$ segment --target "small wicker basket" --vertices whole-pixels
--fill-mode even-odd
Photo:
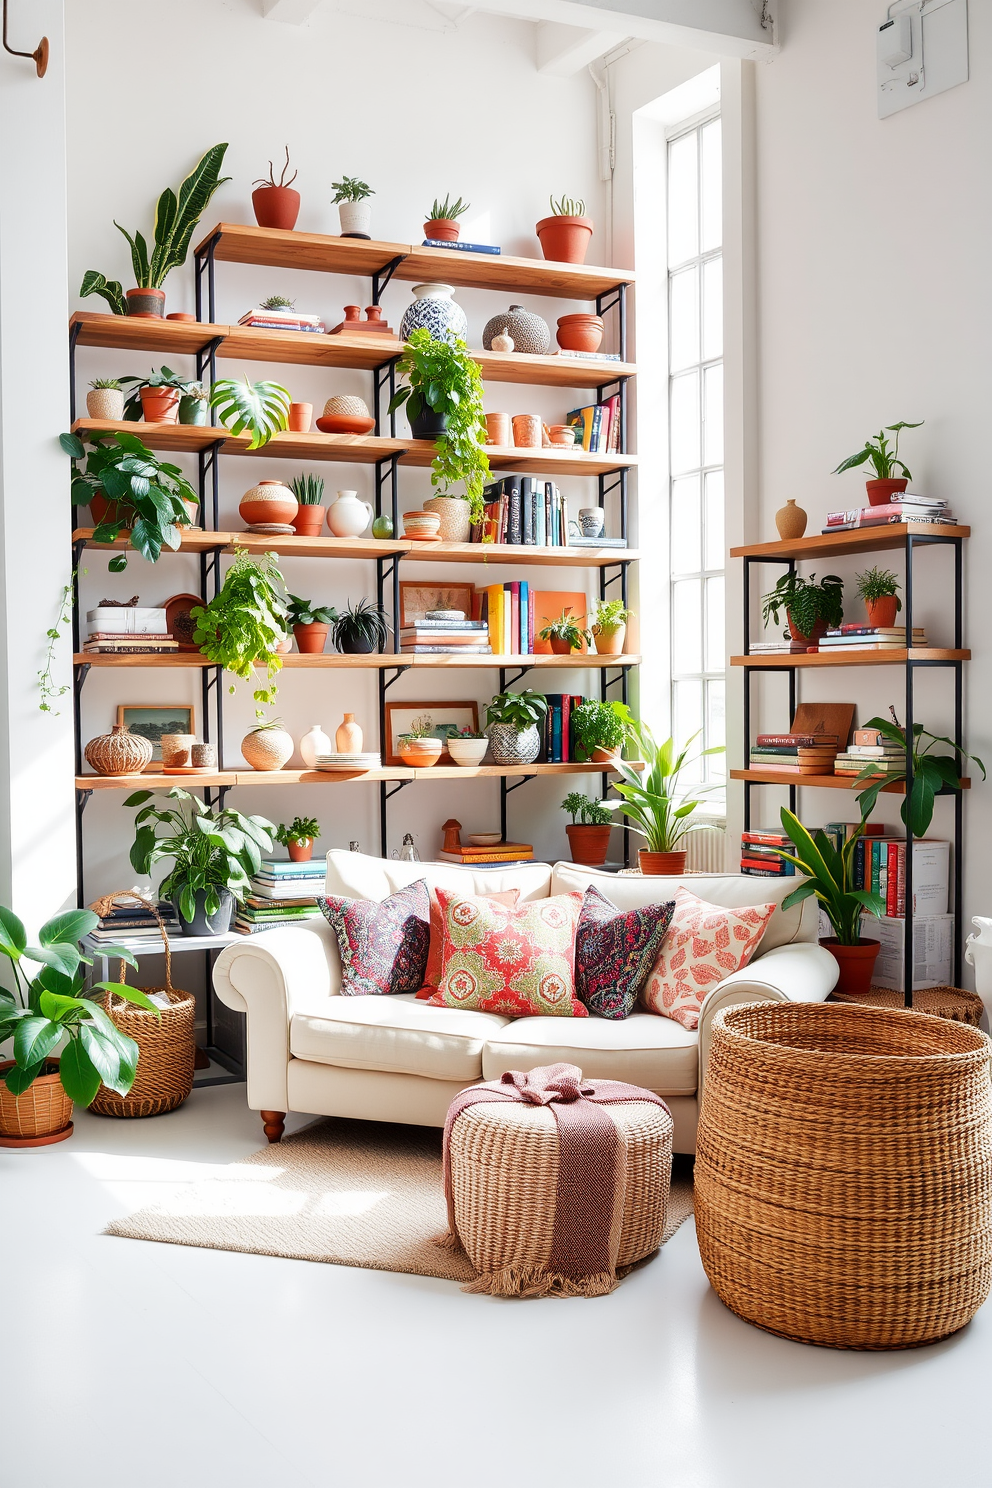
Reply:
[[[136,899],[153,913],[162,935],[165,959],[165,986],[142,989],[149,993],[166,993],[172,1006],[160,1010],[160,1017],[108,992],[104,998],[104,1009],[121,1032],[134,1040],[139,1049],[137,1075],[129,1093],[123,1097],[102,1085],[89,1109],[99,1115],[130,1118],[155,1116],[173,1110],[185,1101],[192,1089],[195,1054],[194,1032],[195,1000],[192,994],[174,989],[171,982],[171,952],[167,933],[156,907],[134,893],[106,896],[91,907],[98,913],[105,914],[118,898]],[[120,983],[125,984],[126,962],[120,961]]]

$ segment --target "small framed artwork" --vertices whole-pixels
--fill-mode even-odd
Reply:
[[[118,704],[117,723],[127,725],[131,733],[141,736],[151,742],[153,749],[152,762],[145,768],[152,769],[162,764],[161,740],[165,734],[196,734],[194,705],[188,704],[170,705]]]
[[[431,737],[444,739],[466,728],[478,733],[478,706],[476,702],[439,701],[435,702],[386,702],[386,742],[384,764],[400,766],[403,762],[398,753],[398,742],[401,735],[409,733],[423,721],[429,723],[429,733]],[[452,763],[446,747],[439,756],[439,763]]]
[[[467,620],[472,618],[472,607],[475,590],[472,583],[400,582],[400,626],[405,627],[425,618],[428,612],[438,610],[461,611]]]

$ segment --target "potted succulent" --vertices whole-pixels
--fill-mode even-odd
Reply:
[[[538,632],[539,638],[550,643],[552,653],[558,655],[569,655],[574,651],[579,651],[584,642],[588,643],[588,632],[581,628],[572,616],[571,607],[566,607],[559,616]]]
[[[268,442],[273,435],[288,428],[289,410],[292,400],[290,392],[280,384],[266,381],[252,383],[246,378],[243,382],[235,379],[224,379],[214,383],[210,395],[210,405],[217,410],[221,423],[235,435],[250,431],[251,438],[247,449],[254,450]]]
[[[926,836],[932,820],[935,796],[961,790],[961,765],[968,759],[978,766],[984,779],[987,772],[982,761],[969,753],[948,737],[933,735],[920,724],[914,724],[914,739],[912,755],[913,780],[909,794],[904,797],[900,810],[902,820],[917,838]],[[881,777],[872,770],[872,762],[869,758],[854,785],[867,785],[857,797],[863,820],[867,818],[876,803],[878,794],[886,785],[907,780],[907,771],[888,771]],[[863,727],[878,730],[890,744],[906,751],[906,732],[892,719],[874,717]],[[948,745],[951,755],[932,754],[933,746],[939,743]]]
[[[620,655],[623,651],[625,640],[627,623],[632,617],[632,613],[620,599],[603,600],[599,599],[593,616],[590,631],[598,654],[611,655]]]
[[[137,287],[124,293],[120,281],[109,281],[98,271],[86,270],[78,293],[83,298],[95,293],[105,299],[114,314],[161,318],[164,314],[165,293],[161,287],[170,271],[185,262],[192,236],[199,219],[217,188],[229,179],[218,176],[227,147],[225,143],[216,145],[204,154],[176,192],[168,187],[160,196],[155,213],[154,246],[150,257],[145,239],[139,231],[132,235],[115,223],[130,245],[133,270]]]
[[[271,772],[281,770],[291,758],[295,748],[293,737],[285,728],[281,719],[262,720],[257,714],[257,721],[241,741],[241,753],[253,769],[262,772]]]
[[[337,612],[331,607],[316,605],[311,601],[290,594],[287,619],[292,628],[299,652],[303,654],[319,654],[323,652],[330,627],[337,618]]]
[[[622,800],[608,803],[629,819],[632,829],[646,839],[646,848],[639,850],[639,867],[642,874],[678,876],[685,872],[686,850],[681,845],[687,834],[704,826],[690,821],[700,800],[683,798],[679,791],[679,778],[682,771],[706,756],[723,752],[723,746],[714,746],[689,759],[689,752],[698,734],[692,736],[678,754],[672,737],[658,744],[647,724],[635,724],[630,729],[645,767],[641,773],[618,757],[612,763],[622,780],[614,786]],[[711,787],[697,787],[701,793]]]
[[[573,862],[587,866],[598,867],[605,863],[607,859],[611,831],[614,823],[612,808],[592,799],[580,792],[570,792],[561,803],[561,809],[571,814],[571,823],[565,828]]]
[[[235,902],[242,903],[260,866],[262,853],[272,851],[274,825],[261,816],[248,817],[229,808],[213,809],[191,793],[175,786],[165,794],[177,805],[163,809],[150,802],[156,793],[148,789],[133,793],[123,805],[140,808],[135,818],[135,839],[130,851],[131,865],[142,875],[148,874],[155,862],[171,858],[173,866],[160,886],[160,895],[174,904],[183,934],[193,936],[226,934]],[[158,836],[159,825],[167,830]]]
[[[462,767],[477,767],[482,764],[488,749],[489,742],[485,733],[465,728],[447,736],[448,753],[455,764]]]
[[[837,628],[843,619],[843,581],[836,575],[826,575],[822,581],[817,582],[815,573],[805,578],[794,572],[787,572],[778,581],[772,590],[762,597],[762,616],[764,623],[779,623],[780,611],[785,611],[792,640],[800,644],[814,645],[828,628]]]
[[[191,381],[186,383],[183,390],[180,394],[178,414],[179,424],[189,426],[206,426],[208,422],[209,408],[209,392],[200,381]]]
[[[879,894],[857,887],[854,871],[854,853],[865,824],[864,819],[838,851],[819,828],[812,836],[792,812],[784,808],[781,812],[782,827],[796,850],[792,853],[776,847],[773,852],[796,866],[806,879],[782,901],[783,911],[815,894],[826,913],[835,935],[819,941],[838,962],[839,978],[833,994],[840,999],[855,1000],[869,990],[881,942],[861,936],[862,915],[866,910],[880,919],[885,911],[885,902]]]
[[[581,199],[573,200],[563,196],[556,202],[553,195],[550,199],[552,215],[540,220],[535,227],[546,260],[570,263],[583,263],[594,228],[593,220],[585,216],[585,203]]]
[[[122,421],[124,416],[124,398],[121,381],[116,378],[94,379],[90,384],[91,389],[86,396],[87,413],[90,418],[118,422]]]
[[[878,628],[894,628],[897,613],[903,608],[898,595],[899,583],[895,573],[875,566],[855,576],[858,593],[864,601],[869,625]]]
[[[440,494],[424,507],[438,512],[442,519],[441,535],[448,541],[467,541],[471,524],[483,520],[483,488],[490,475],[489,460],[483,445],[486,437],[482,379],[478,363],[468,354],[464,340],[435,340],[427,329],[412,330],[405,350],[397,363],[397,370],[407,378],[407,385],[398,389],[388,405],[391,413],[405,405],[414,438],[434,438],[436,442],[431,481]],[[461,483],[465,493],[449,495],[452,487]]]
[[[236,548],[234,558],[218,594],[205,606],[194,606],[190,612],[194,626],[193,639],[200,650],[214,665],[222,666],[235,676],[247,681],[253,678],[255,665],[263,663],[267,666],[268,685],[254,690],[255,702],[272,704],[278,691],[274,678],[283,665],[277,648],[287,639],[287,609],[284,581],[273,553],[255,554]]]
[[[494,763],[500,765],[530,764],[536,760],[541,748],[541,737],[538,725],[542,723],[547,712],[547,701],[543,696],[525,688],[521,693],[504,692],[495,696],[487,707],[487,733]]]
[[[61,434],[60,445],[74,462],[70,499],[76,507],[89,504],[95,525],[94,540],[99,543],[113,543],[122,532],[127,532],[131,547],[149,561],[155,563],[164,547],[177,551],[181,542],[180,528],[189,525],[200,504],[196,493],[177,466],[160,461],[134,434],[123,433],[89,436],[89,453],[77,434]],[[109,569],[118,573],[126,567],[127,559],[122,552],[110,558]],[[83,460],[87,463],[81,471],[74,463]]]
[[[303,818],[296,816],[288,827],[284,824],[279,825],[276,832],[276,840],[287,848],[290,860],[296,862],[311,861],[314,841],[319,835],[320,825],[316,818]]]
[[[295,228],[301,204],[300,193],[291,186],[298,174],[296,170],[286,179],[291,164],[288,144],[285,148],[285,162],[282,168],[279,181],[275,180],[273,162],[269,161],[269,177],[253,181],[252,203],[258,226],[290,231]]]
[[[341,236],[370,239],[371,202],[367,199],[376,192],[357,177],[344,176],[340,181],[332,182],[333,195],[331,201],[334,206],[338,204]]]
[[[180,397],[187,391],[188,381],[163,365],[157,373],[154,369],[148,376],[127,376],[120,379],[121,386],[134,385],[127,397],[124,407],[124,419],[131,422],[142,421],[153,423],[178,423]]]
[[[379,604],[364,598],[354,605],[348,604],[344,610],[338,613],[332,624],[332,638],[337,651],[348,654],[368,654],[384,651],[388,633],[388,626],[385,612]]]
[[[432,719],[429,715],[413,718],[409,731],[400,735],[397,742],[397,751],[404,765],[415,768],[427,768],[436,764],[444,748],[445,740],[435,734],[435,726]]]
[[[898,458],[899,438],[902,429],[920,427],[924,421],[916,423],[901,421],[880,431],[878,435],[868,439],[862,449],[840,463],[833,473],[840,473],[870,463],[875,471],[875,479],[865,482],[870,505],[884,505],[889,503],[894,495],[905,491],[912,474],[902,460]],[[887,431],[896,434],[891,449],[886,438]]]
[[[612,762],[622,751],[634,728],[634,720],[628,706],[620,701],[605,702],[589,699],[572,709],[570,716],[571,733],[576,745],[576,756],[579,760],[600,763]]]
[[[290,484],[298,503],[298,510],[292,524],[298,536],[305,537],[318,537],[322,534],[325,512],[322,502],[324,491],[324,482],[322,476],[307,473],[293,478]]]
[[[460,226],[457,219],[469,210],[471,204],[458,197],[453,203],[448,194],[443,201],[435,200],[428,214],[428,220],[423,224],[424,238],[437,241],[457,241],[460,234]]]
[[[38,947],[28,947],[25,926],[11,910],[0,906],[0,952],[12,966],[13,990],[0,986],[0,1044],[12,1039],[12,1059],[0,1062],[0,1147],[23,1148],[51,1145],[72,1135],[72,1105],[90,1106],[102,1084],[125,1096],[134,1082],[138,1060],[138,1045],[117,1029],[97,998],[108,989],[158,1016],[159,1012],[144,993],[118,982],[100,982],[86,989],[82,967],[92,960],[80,950],[80,940],[98,927],[98,916],[90,910],[68,910],[47,921],[38,932]],[[105,945],[100,952],[135,966],[135,957],[121,946]],[[26,961],[39,965],[37,974],[28,973]]]

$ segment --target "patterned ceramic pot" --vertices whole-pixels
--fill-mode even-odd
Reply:
[[[404,765],[413,768],[429,768],[436,764],[444,748],[444,741],[434,738],[414,738],[400,738],[397,743],[397,752]]]
[[[165,290],[150,288],[133,288],[126,291],[127,310],[128,316],[147,318],[164,318]]]
[[[86,395],[87,414],[90,418],[111,421],[123,421],[124,393],[119,389],[97,388],[89,391]]]
[[[489,743],[494,763],[500,765],[529,764],[535,761],[540,751],[540,734],[535,724],[520,732],[509,724],[491,724],[488,730]]]
[[[507,334],[512,338],[516,353],[542,355],[548,352],[551,342],[551,332],[547,323],[539,315],[526,311],[521,305],[511,305],[508,311],[492,317],[487,323],[483,332],[483,348],[491,351],[493,338],[498,335]]]
[[[413,286],[414,303],[406,308],[399,329],[400,339],[406,340],[414,329],[427,329],[435,340],[465,339],[467,335],[467,320],[464,310],[453,300],[454,286],[440,284],[422,284]]]
[[[366,418],[370,416],[368,406],[362,398],[354,395],[338,395],[326,400],[323,412],[323,417],[351,417]]]
[[[470,508],[468,502],[460,498],[438,496],[429,500],[424,503],[424,511],[437,514],[440,519],[439,535],[444,542],[464,543],[469,541],[471,531]]]
[[[142,736],[131,734],[127,725],[114,725],[110,734],[92,739],[86,746],[84,753],[86,760],[99,775],[109,776],[124,775],[141,772],[151,761],[153,750],[151,742]]]
[[[239,506],[239,514],[247,526],[262,523],[291,524],[298,513],[298,502],[291,489],[278,480],[264,480],[244,493]]]
[[[246,735],[241,744],[242,755],[253,768],[259,771],[270,771],[279,770],[291,758],[294,748],[294,742],[290,734],[280,726],[253,730]]]

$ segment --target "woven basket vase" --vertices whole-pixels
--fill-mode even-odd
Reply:
[[[842,1005],[772,1003],[732,1007],[716,1015],[698,1132],[695,1171],[696,1228],[703,1267],[720,1300],[746,1321],[785,1337],[831,1347],[873,1350],[911,1347],[945,1337],[964,1326],[987,1298],[992,1280],[992,1104],[990,1100],[989,1041],[977,1028],[915,1013]]]
[[[185,1101],[192,1089],[195,1053],[194,1032],[195,1000],[192,994],[174,989],[171,983],[171,957],[167,933],[155,907],[141,898],[142,903],[154,913],[163,937],[165,960],[165,986],[142,989],[148,993],[167,993],[172,1006],[160,1010],[160,1016],[138,1007],[111,993],[105,994],[103,1006],[119,1030],[137,1043],[139,1054],[136,1078],[127,1096],[121,1096],[102,1084],[90,1108],[95,1114],[125,1118],[154,1116],[173,1110]],[[136,894],[109,896],[92,907],[99,913],[106,913],[116,898],[140,899]],[[121,961],[120,982],[125,982],[126,964]]]

